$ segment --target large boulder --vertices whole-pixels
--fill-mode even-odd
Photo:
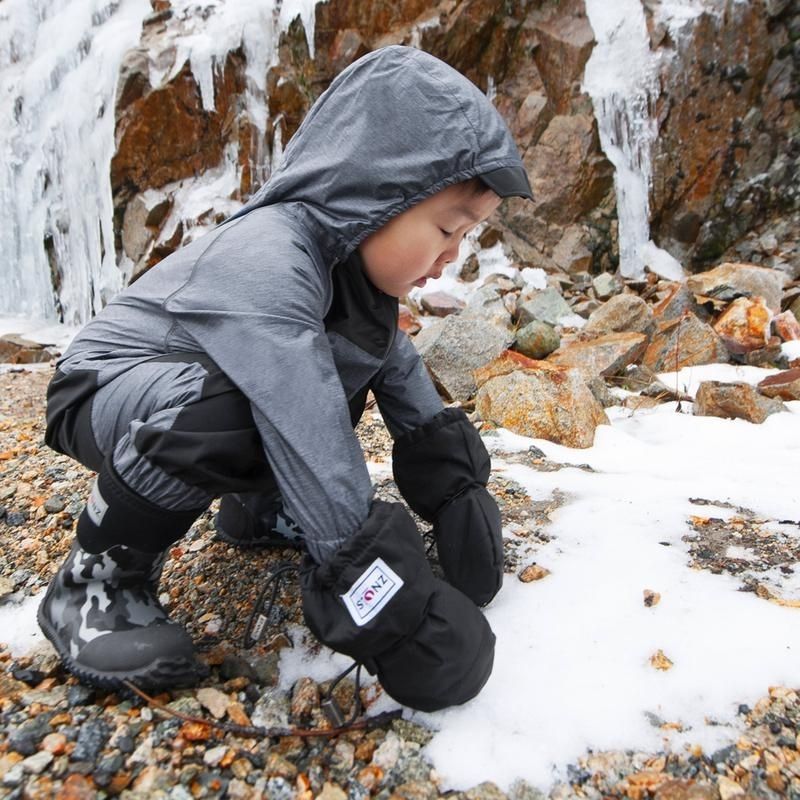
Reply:
[[[554,366],[544,362],[534,362],[535,366],[490,378],[480,388],[476,397],[476,410],[482,419],[521,435],[549,440],[569,447],[584,448],[592,446],[597,425],[608,423],[608,419],[579,372]]]
[[[631,332],[614,332],[588,340],[580,340],[564,344],[548,358],[548,363],[567,368],[576,369],[589,379],[599,377],[608,377],[618,374],[627,366],[637,361],[642,355],[647,345],[647,336],[641,333]]]
[[[22,364],[50,362],[54,354],[44,345],[27,339],[17,334],[7,334],[0,337],[0,363]]]
[[[469,401],[478,389],[472,372],[493,360],[511,343],[512,334],[504,334],[491,324],[482,320],[451,315],[426,327],[415,337],[414,342],[440,392],[450,401]]]
[[[757,297],[753,300],[745,297],[739,297],[730,304],[720,316],[713,326],[714,330],[720,335],[729,352],[739,354],[761,349],[769,344],[772,313],[765,303],[762,297]]]
[[[688,366],[713,363],[727,363],[730,355],[721,339],[711,326],[700,321],[696,316],[687,312],[677,320],[669,322],[660,328],[647,348],[642,359],[642,364],[653,372],[672,371]]]
[[[621,294],[613,297],[593,312],[591,314],[586,325],[583,329],[584,333],[604,334],[627,331],[649,335],[655,330],[654,314],[652,309],[642,298],[632,294]]]
[[[741,297],[751,298],[762,297],[773,314],[780,313],[783,286],[785,281],[785,275],[779,271],[750,264],[725,263],[709,271],[690,277],[687,281],[687,288],[694,293],[701,302],[710,301],[723,304]]]

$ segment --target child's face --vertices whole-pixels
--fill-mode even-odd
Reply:
[[[422,287],[429,278],[439,278],[445,265],[457,258],[460,241],[469,230],[489,217],[502,201],[491,189],[477,194],[462,184],[456,184],[439,192],[398,215],[363,241],[359,248],[367,276],[375,287],[387,294],[396,297],[406,296],[414,286]]]

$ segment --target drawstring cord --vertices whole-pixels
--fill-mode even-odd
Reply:
[[[242,644],[245,649],[250,649],[260,641],[266,629],[280,624],[287,615],[277,604],[277,598],[289,574],[299,574],[299,567],[293,562],[282,562],[275,567],[270,575],[260,593],[248,620]],[[268,602],[266,602],[266,597],[271,587],[272,592]]]
[[[243,648],[250,649],[262,639],[266,630],[279,624],[285,619],[286,614],[277,603],[278,597],[290,574],[297,575],[301,569],[293,562],[281,562],[274,569],[263,586],[248,620],[243,640]],[[360,685],[362,664],[355,661],[334,679],[321,701],[321,707],[328,721],[334,729],[350,728],[363,711],[363,707],[360,694]],[[345,719],[345,715],[333,693],[342,680],[356,669],[354,695],[354,709],[349,719]],[[267,596],[271,589],[271,593],[267,601]]]

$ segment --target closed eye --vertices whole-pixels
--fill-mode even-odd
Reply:
[[[455,231],[448,231],[440,227],[440,230],[445,237],[450,237],[454,235]]]

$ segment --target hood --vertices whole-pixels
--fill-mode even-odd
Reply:
[[[367,54],[344,70],[318,99],[285,149],[283,162],[237,217],[255,208],[280,203],[299,204],[314,223],[324,241],[320,242],[338,261],[346,258],[364,238],[402,211],[451,184],[485,174],[494,175],[486,181],[501,194],[530,196],[530,189],[517,148],[507,126],[487,97],[469,80],[442,61],[413,47],[391,46]]]

